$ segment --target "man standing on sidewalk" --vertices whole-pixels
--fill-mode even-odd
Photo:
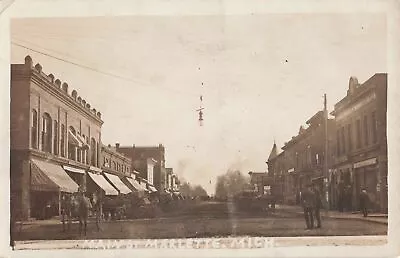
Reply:
[[[317,186],[314,186],[315,204],[314,212],[315,218],[317,222],[317,228],[321,228],[321,221],[320,210],[322,207],[322,200],[320,191],[319,191]]]
[[[313,210],[315,206],[315,195],[311,190],[311,185],[309,184],[305,190],[301,192],[302,203],[304,211],[304,215],[306,223],[307,229],[312,229],[313,227],[314,222],[313,215]]]
[[[367,217],[368,213],[368,209],[367,211],[369,199],[368,194],[365,188],[363,188],[360,194],[360,209],[363,214],[364,217]]]

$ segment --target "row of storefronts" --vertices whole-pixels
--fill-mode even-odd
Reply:
[[[307,121],[307,127],[300,127],[299,133],[283,145],[280,152],[275,143],[268,159],[268,170],[281,185],[281,193],[285,203],[300,203],[300,194],[302,189],[310,183],[320,188],[326,207],[343,211],[353,211],[359,209],[359,195],[362,189],[366,189],[370,198],[370,208],[377,211],[387,212],[387,196],[388,190],[387,177],[388,173],[387,160],[386,117],[387,103],[387,74],[376,74],[361,85],[355,77],[350,77],[348,90],[346,96],[335,105],[330,118],[327,112],[326,106]]]
[[[166,178],[161,172],[165,171],[164,148],[162,144],[162,160],[151,156],[130,157],[115,147],[103,145],[101,141],[101,128],[103,124],[100,112],[94,108],[74,90],[70,94],[68,84],[57,79],[51,74],[47,75],[43,72],[40,63],[33,66],[32,59],[27,55],[24,64],[11,64],[11,119],[10,146],[11,218],[18,220],[33,218],[41,219],[62,214],[62,200],[67,196],[82,192],[88,197],[100,199],[105,204],[120,201],[126,201],[130,202],[134,199],[157,202],[161,195],[179,196],[179,188],[161,180]],[[141,147],[147,151],[153,147]],[[138,163],[146,165],[137,167]]]

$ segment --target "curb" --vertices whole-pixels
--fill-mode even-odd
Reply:
[[[359,221],[370,222],[379,224],[388,225],[388,222],[383,221],[379,221],[366,219],[359,217],[361,218],[355,217],[338,217],[326,215],[322,214],[324,213],[322,211],[321,214],[320,214],[322,218],[327,218],[341,220],[355,220]],[[303,215],[303,212],[295,211],[293,211],[281,210],[290,213],[294,213],[300,216],[301,215]]]

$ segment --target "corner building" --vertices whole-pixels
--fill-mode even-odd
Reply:
[[[22,219],[33,217],[42,218],[44,210],[52,215],[58,215],[60,211],[60,201],[62,193],[72,193],[79,190],[86,191],[86,171],[94,170],[99,172],[100,168],[99,164],[102,120],[101,114],[73,90],[70,95],[67,82],[62,83],[51,74],[47,75],[43,72],[40,63],[33,66],[32,59],[27,55],[24,64],[11,64],[10,151],[11,214],[13,218]]]
[[[336,195],[334,206],[340,210],[359,210],[359,195],[362,188],[366,188],[370,198],[372,209],[383,212],[387,212],[387,175],[388,171],[387,164],[387,143],[386,128],[387,96],[387,74],[380,73],[373,76],[361,85],[356,78],[352,76],[349,81],[349,87],[346,96],[335,105],[334,110],[331,114],[335,116],[336,127],[335,154],[335,160],[332,168],[331,181],[332,187]]]

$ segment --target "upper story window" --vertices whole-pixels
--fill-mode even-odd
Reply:
[[[91,149],[91,160],[90,164],[93,166],[96,166],[97,164],[97,143],[95,139],[93,138],[91,138],[90,151]]]
[[[357,148],[361,148],[361,132],[362,134],[361,129],[361,121],[358,119],[356,122],[356,126],[357,142]]]
[[[373,111],[371,117],[371,123],[372,141],[373,143],[377,143],[378,139],[377,132],[377,126],[376,113],[377,112]]]
[[[76,136],[76,132],[74,128],[75,127],[70,126],[69,129],[68,136],[69,134],[68,147],[68,158],[72,160],[76,160],[77,158],[77,149],[75,142],[74,144],[73,136],[69,135],[71,134],[75,136]]]
[[[51,144],[52,146],[52,120],[49,114],[48,113],[44,113],[42,119],[42,151],[43,151],[51,153],[52,151]]]
[[[34,108],[31,113],[31,147],[37,149],[38,147],[38,143],[37,139],[38,135],[38,117],[37,112]]]
[[[347,130],[348,146],[348,150],[351,151],[352,149],[352,131],[351,124],[348,124],[347,126]]]
[[[337,130],[336,140],[337,150],[337,156],[340,156],[341,152],[341,146],[340,142],[341,144],[340,137],[340,132],[341,131]]]
[[[64,157],[65,157],[65,136],[66,132],[65,129],[65,125],[63,124],[61,124],[60,143],[61,156]]]
[[[55,119],[54,121],[54,125],[53,142],[54,154],[57,155],[59,154],[59,145],[58,147],[59,139],[59,126],[57,121]]]
[[[364,140],[365,146],[368,146],[369,142],[369,131],[368,122],[368,118],[365,114],[364,119]]]
[[[344,154],[346,153],[346,149],[345,136],[345,131],[344,126],[342,126],[341,131],[341,141],[342,153]]]

